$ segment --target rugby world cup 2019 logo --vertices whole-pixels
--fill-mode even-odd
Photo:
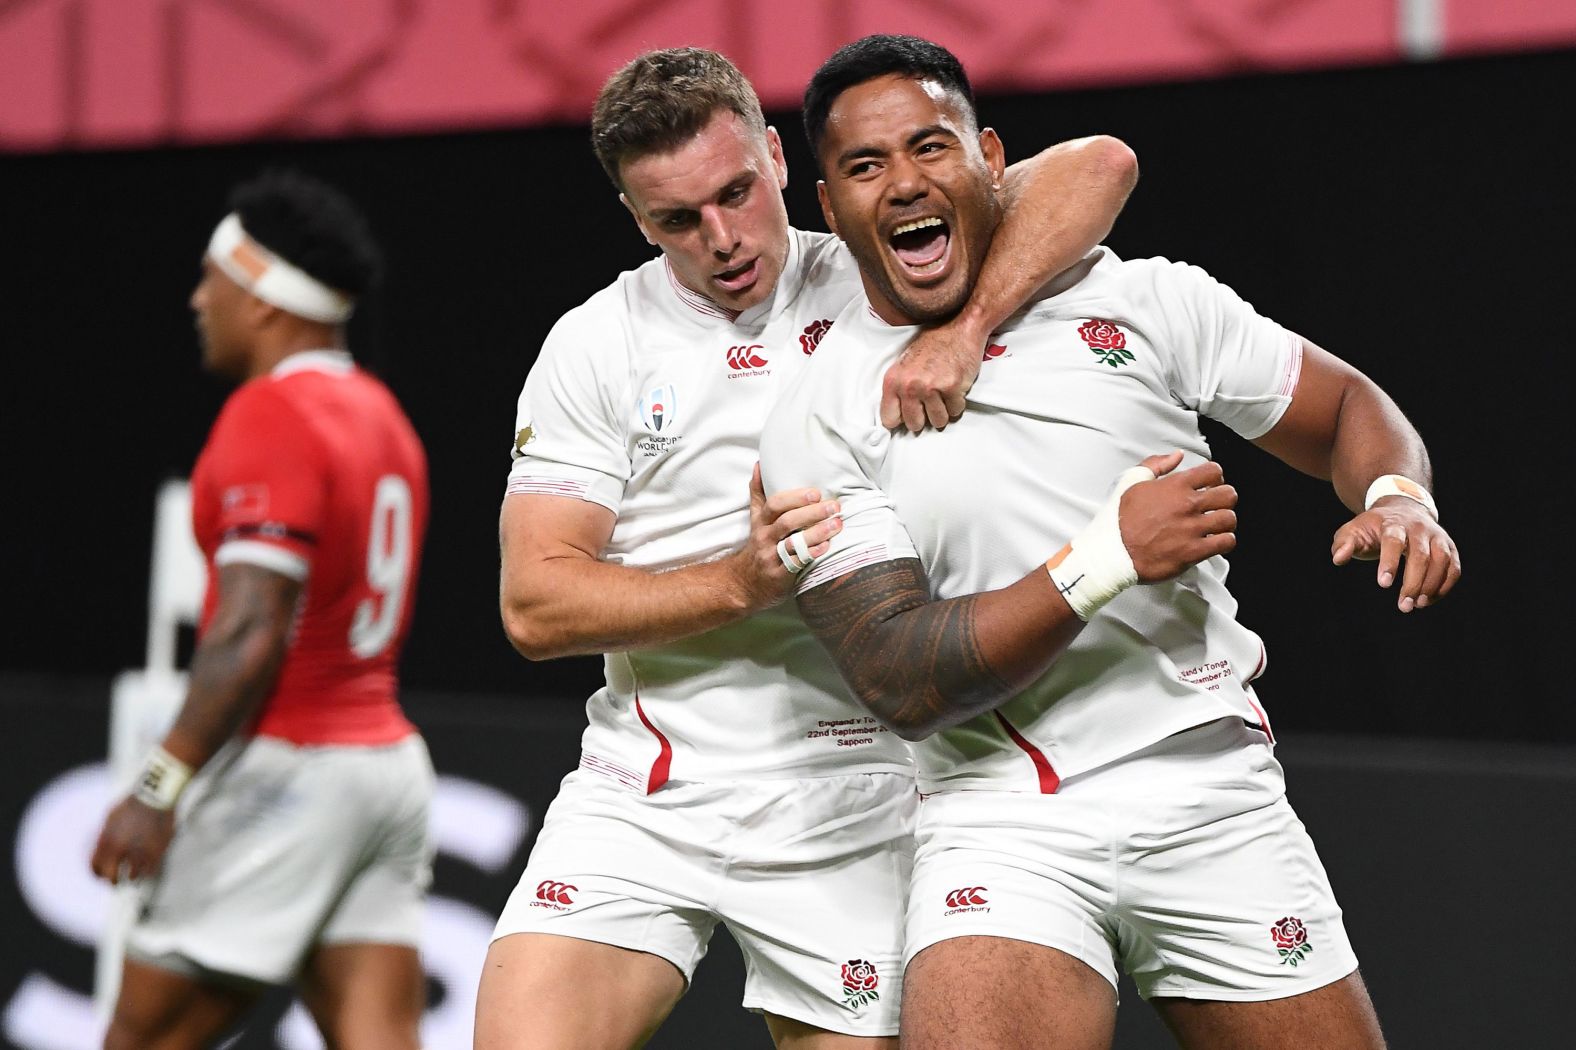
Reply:
[[[640,412],[643,423],[648,431],[657,434],[672,430],[676,418],[677,404],[676,392],[672,384],[665,384],[649,390],[640,400]]]
[[[679,440],[678,429],[678,402],[676,389],[670,382],[649,388],[639,399],[638,410],[645,433],[636,443],[639,455],[647,460],[659,457],[671,450]]]

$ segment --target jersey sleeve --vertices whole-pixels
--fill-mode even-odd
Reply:
[[[1261,314],[1228,287],[1194,265],[1148,259],[1138,299],[1161,338],[1154,341],[1168,350],[1172,392],[1186,407],[1222,423],[1246,439],[1255,439],[1274,427],[1290,403],[1300,373],[1302,350],[1301,338]]]
[[[844,527],[832,540],[829,551],[801,574],[797,586],[798,594],[872,564],[917,556],[914,545],[889,499],[876,480],[878,467],[892,438],[875,417],[873,399],[867,407],[855,393],[861,390],[880,392],[879,375],[871,384],[861,373],[842,374],[834,367],[837,355],[824,342],[810,365],[790,387],[768,419],[760,447],[763,486],[768,494],[800,486],[817,488],[825,499],[839,500]]]
[[[265,380],[239,391],[224,408],[210,438],[208,459],[212,488],[219,498],[219,542],[213,557],[216,568],[237,563],[259,566],[304,583],[310,575],[328,508],[329,465],[325,448],[300,413]]]
[[[624,425],[627,379],[624,332],[614,319],[594,319],[594,300],[561,318],[549,334],[519,396],[507,493],[567,496],[597,503],[617,514],[631,469]]]

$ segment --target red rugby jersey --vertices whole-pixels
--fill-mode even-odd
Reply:
[[[235,562],[257,565],[303,581],[303,592],[289,646],[274,688],[263,704],[253,732],[302,744],[387,744],[414,732],[397,703],[397,662],[411,619],[416,578],[429,509],[426,458],[419,438],[391,392],[340,351],[310,351],[291,355],[270,374],[247,382],[233,393],[219,414],[192,475],[193,531],[208,563],[209,579],[199,636],[210,622],[217,603],[217,568]]]

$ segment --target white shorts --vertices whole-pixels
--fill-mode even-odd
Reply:
[[[314,945],[339,943],[420,944],[423,895],[430,881],[431,857],[427,826],[434,774],[423,740],[414,735],[389,746],[299,747],[275,738],[258,737],[229,746],[200,773],[179,803],[176,835],[157,876],[143,884],[143,905],[126,941],[128,957],[205,980],[278,984],[293,980]]]
[[[501,914],[494,938],[526,932],[561,935],[650,953],[670,961],[689,981],[718,921],[725,922],[746,960],[744,1007],[802,1021],[835,1032],[864,1036],[896,1035],[901,991],[902,905],[911,873],[913,821],[918,800],[911,777],[895,774],[862,774],[827,778],[670,784],[646,796],[587,770],[569,773],[548,813],[519,884]]]
[[[920,807],[913,889],[908,905],[905,965],[920,951],[943,940],[980,934],[1045,944],[1080,959],[1116,986],[1120,969],[1132,976],[1142,997],[1168,996],[1210,1000],[1261,1001],[1301,994],[1341,979],[1358,967],[1332,891],[1309,836],[1285,799],[1283,773],[1262,733],[1228,718],[1178,734],[1136,755],[1063,782],[1057,795],[967,790],[928,795]]]

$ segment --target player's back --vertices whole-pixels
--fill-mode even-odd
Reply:
[[[311,352],[292,356],[271,374],[246,384],[226,403],[194,475],[194,524],[211,566],[235,560],[266,564],[273,547],[286,574],[305,580],[292,640],[274,688],[259,717],[255,732],[304,744],[382,744],[411,733],[397,701],[397,660],[411,621],[415,583],[428,515],[427,466],[420,440],[394,397],[381,382],[352,365],[347,355]],[[204,619],[211,615],[215,594],[211,585]],[[225,556],[245,544],[251,556]],[[288,570],[297,564],[305,569],[304,577]]]

